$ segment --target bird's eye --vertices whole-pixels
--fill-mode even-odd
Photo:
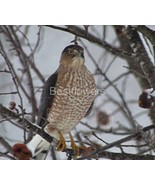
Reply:
[[[74,52],[73,50],[68,50],[68,53],[72,55]]]

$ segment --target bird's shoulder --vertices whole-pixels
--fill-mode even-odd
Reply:
[[[51,75],[46,81],[43,88],[40,101],[39,110],[38,118],[37,123],[39,126],[43,127],[46,121],[47,116],[48,112],[48,111],[52,105],[55,95],[55,89],[58,76],[58,71],[57,71]]]

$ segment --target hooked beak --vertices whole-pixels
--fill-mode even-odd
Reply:
[[[82,52],[76,51],[75,49],[74,53],[74,57],[79,57],[84,58],[84,53]]]

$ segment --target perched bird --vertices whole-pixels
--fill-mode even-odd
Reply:
[[[58,68],[54,74],[49,77],[45,83],[41,97],[39,110],[39,114],[37,124],[41,127],[45,129],[43,130],[58,141],[57,150],[61,151],[65,150],[66,146],[64,135],[69,133],[71,140],[71,145],[72,149],[76,151],[78,156],[79,151],[79,147],[75,144],[70,132],[80,121],[83,118],[88,115],[90,111],[95,98],[96,86],[94,78],[90,71],[89,71],[85,65],[84,50],[81,46],[77,45],[69,45],[62,52],[60,60],[60,64]],[[28,149],[36,159],[41,159],[42,154],[49,149],[50,143],[37,134],[33,138],[30,142],[26,145]],[[14,147],[17,149],[15,150],[24,154],[20,144],[19,148],[17,143]],[[18,155],[14,152],[16,157]],[[23,146],[25,153],[25,145],[24,148]]]

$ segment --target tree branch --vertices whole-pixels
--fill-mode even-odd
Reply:
[[[10,144],[5,140],[3,136],[0,135],[0,142],[5,148],[7,150],[12,154],[12,148]]]
[[[33,132],[37,133],[36,132],[50,143],[53,141],[53,137],[50,136],[45,132],[44,131],[42,128],[35,124],[25,118],[23,119],[21,116],[14,112],[8,109],[1,104],[0,105],[0,115],[3,117],[9,119],[7,120],[12,119],[14,119],[19,125],[28,130],[30,130],[30,128]]]
[[[0,95],[4,95],[17,94],[19,92],[15,91],[14,92],[10,92],[0,93]]]
[[[155,48],[155,31],[150,29],[150,28],[144,25],[139,25],[136,27],[137,31],[141,32],[145,37],[149,39],[152,44],[154,49],[155,49],[154,46]]]
[[[78,158],[79,160],[83,159],[87,159],[94,158],[94,157],[99,155],[105,151],[106,150],[112,148],[116,146],[118,146],[125,142],[132,140],[130,139],[134,139],[143,135],[141,134],[144,132],[146,132],[150,130],[155,129],[155,125],[151,125],[146,127],[145,127],[141,130],[135,133],[121,139],[109,144],[102,147],[98,149],[94,152],[93,152],[90,154],[80,158]]]
[[[101,47],[107,50],[111,53],[115,55],[117,54],[119,56],[124,58],[125,57],[132,57],[133,55],[133,53],[127,52],[123,50],[115,48],[111,45],[106,42],[107,41],[102,41],[102,40],[96,37],[90,33],[88,31],[86,34],[86,30],[79,28],[81,27],[70,25],[71,26],[66,26],[67,28],[62,27],[58,26],[50,25],[46,25],[46,27],[50,27],[50,28],[59,30],[67,32],[73,34],[77,36],[85,39],[100,46]]]
[[[130,58],[132,57],[128,58],[130,57],[127,58],[126,56],[126,60],[129,66],[130,66],[130,70],[134,75],[137,79],[137,80],[142,88],[143,89],[149,88],[150,87],[149,83],[145,77],[144,79],[144,75],[140,65],[140,61],[139,63],[135,58],[136,57]],[[130,43],[129,40],[127,36],[127,32],[123,30],[125,26],[114,26],[117,36],[118,34],[118,39],[121,45],[121,49],[122,48],[128,52],[133,52],[133,48],[132,49],[131,45],[134,46],[133,45],[130,40]],[[136,36],[134,40],[136,41],[137,36],[139,39],[139,35],[136,34]]]
[[[97,158],[101,158],[102,157],[114,160],[118,159],[122,160],[124,159],[145,160],[151,160],[155,158],[154,156],[150,155],[140,155],[134,154],[122,153],[106,152],[107,149],[120,145],[120,144],[135,138],[141,135],[143,130],[144,133],[152,129],[155,129],[155,125],[151,125],[146,127],[145,127],[140,131],[130,135],[124,138],[109,144],[108,144],[92,153],[91,154],[84,157],[78,158],[79,159],[83,159],[96,158],[97,155]],[[43,131],[38,125],[34,124],[25,118],[24,117],[24,122],[25,122],[24,126],[29,130],[30,129],[36,132],[49,142],[51,143],[53,140],[53,138]],[[8,109],[1,104],[0,105],[0,115],[6,118],[14,119],[19,125],[23,126],[23,122],[21,117],[16,113]],[[2,137],[0,137],[0,141],[1,143],[5,141]],[[12,149],[8,150],[11,151],[11,150]],[[6,146],[6,141],[5,144]],[[9,147],[10,149],[10,146]]]
[[[155,158],[155,156],[151,155],[140,155],[136,154],[124,153],[120,153],[110,152],[104,151],[97,155],[98,158],[105,158],[113,160],[154,160]]]

